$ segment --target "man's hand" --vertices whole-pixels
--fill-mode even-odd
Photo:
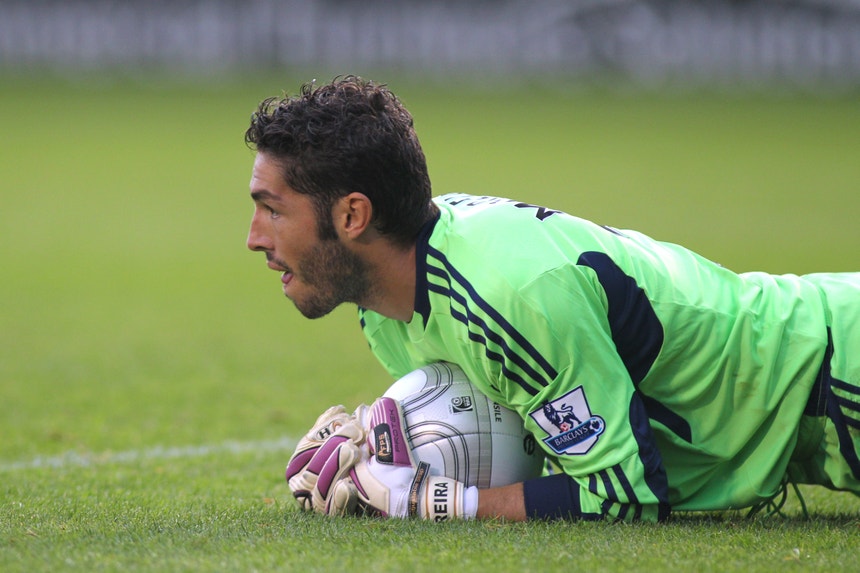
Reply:
[[[286,468],[285,476],[290,488],[302,509],[308,510],[313,509],[312,493],[322,472],[326,469],[326,465],[335,449],[346,441],[357,445],[363,443],[365,436],[364,426],[367,422],[367,407],[362,405],[351,415],[346,412],[344,406],[333,406],[320,415],[312,428],[300,441]],[[358,460],[347,457],[355,452],[346,450],[341,453],[346,457],[342,461],[346,464],[352,465]]]
[[[366,445],[360,445],[349,439],[339,439],[337,445],[327,449],[328,458],[312,493],[314,509],[330,515],[369,514],[392,517],[417,517],[442,521],[452,518],[474,518],[477,508],[478,492],[476,487],[467,488],[461,483],[449,478],[431,475],[431,468],[427,463],[415,463],[406,437],[402,413],[396,399],[380,398],[370,408],[370,430]],[[360,460],[351,468],[351,460]]]

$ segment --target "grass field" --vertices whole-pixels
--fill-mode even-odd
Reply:
[[[350,307],[313,323],[304,319],[282,298],[278,277],[243,246],[252,207],[246,191],[253,157],[241,141],[249,115],[260,98],[299,86],[296,77],[192,84],[95,80],[85,82],[0,78],[0,484],[0,571],[507,571],[584,569],[590,571],[859,571],[860,499],[847,494],[805,489],[813,520],[803,521],[793,497],[787,507],[788,518],[745,520],[742,513],[682,516],[665,525],[453,523],[446,524],[323,519],[295,512],[281,472],[297,438],[330,403],[353,405],[376,398],[390,382],[367,350]],[[457,191],[508,196],[562,209],[616,227],[636,228],[664,240],[682,243],[733,269],[795,273],[860,269],[860,110],[854,97],[819,99],[795,95],[624,95],[564,87],[515,86],[495,91],[383,80],[399,91],[415,116],[438,194]]]

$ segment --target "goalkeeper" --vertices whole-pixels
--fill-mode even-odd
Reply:
[[[453,193],[432,199],[426,163],[409,113],[387,88],[353,76],[320,86],[305,85],[298,96],[261,102],[244,137],[256,153],[250,188],[255,207],[247,242],[250,249],[264,253],[270,268],[280,272],[283,292],[307,318],[321,317],[343,302],[358,304],[360,324],[374,354],[394,378],[435,361],[455,362],[484,394],[516,412],[563,473],[481,492],[450,486],[467,499],[445,515],[473,517],[663,520],[674,510],[715,510],[750,507],[770,501],[789,481],[860,492],[860,273],[775,276],[763,273],[737,274],[678,246],[657,241],[637,232],[610,229],[549,208],[498,198]],[[395,473],[380,463],[375,431],[368,452],[358,447],[365,431],[342,412],[333,428],[321,417],[322,434],[300,463],[303,476],[312,457],[315,467],[299,490],[319,512],[348,513],[371,508],[382,514],[431,516],[429,512],[392,504],[391,500],[412,500],[427,488],[405,451]],[[384,418],[396,426],[395,411]]]

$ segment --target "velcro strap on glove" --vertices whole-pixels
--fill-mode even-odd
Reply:
[[[456,518],[473,518],[475,513],[468,515],[465,509],[466,489],[463,483],[443,476],[429,476],[430,467],[427,463],[420,462],[409,496],[409,516],[432,520],[436,522],[441,522]]]
[[[368,441],[370,454],[380,463],[401,466],[410,466],[414,465],[410,447],[407,439],[403,416],[397,401],[391,398],[383,397],[373,403],[371,407],[370,424],[373,434],[373,440]]]

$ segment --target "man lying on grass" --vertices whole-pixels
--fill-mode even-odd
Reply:
[[[662,520],[673,510],[714,510],[749,507],[768,502],[789,482],[860,492],[860,273],[777,276],[761,273],[736,274],[684,248],[656,241],[638,232],[608,228],[550,208],[489,196],[491,188],[432,197],[427,167],[409,112],[387,87],[349,75],[322,86],[305,85],[298,96],[262,101],[244,138],[257,153],[249,189],[256,206],[246,244],[265,254],[269,268],[280,273],[283,292],[309,318],[322,317],[343,302],[357,304],[361,326],[376,357],[395,379],[429,363],[444,361],[458,365],[479,389],[497,403],[515,411],[562,473],[480,491],[454,484],[444,492],[432,492],[408,460],[380,459],[378,443],[364,439],[380,422],[395,427],[388,437],[398,439],[396,411],[379,412],[371,422],[340,413],[338,420],[321,419],[319,427],[334,431],[298,470],[306,477],[298,497],[311,493],[316,510],[332,513],[372,511],[383,515],[440,517],[431,507],[437,494],[447,500],[444,517],[472,517]],[[392,498],[414,502],[394,505]]]

